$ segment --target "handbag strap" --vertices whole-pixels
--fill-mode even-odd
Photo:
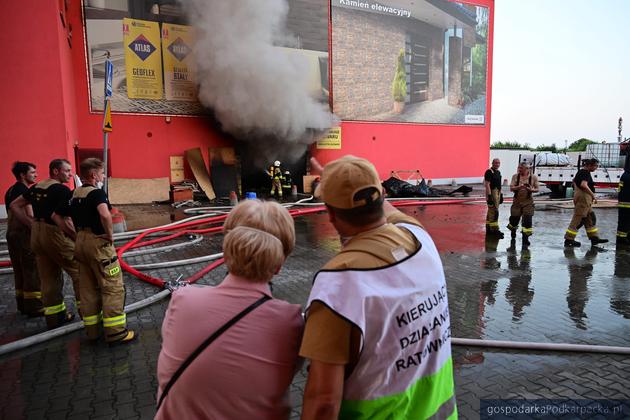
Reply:
[[[250,312],[265,302],[271,299],[271,297],[265,295],[236,315],[217,330],[214,332],[191,353],[187,359],[182,363],[166,385],[161,395],[157,405],[157,410],[159,410],[164,399],[174,384],[190,364],[214,341],[227,330]]]

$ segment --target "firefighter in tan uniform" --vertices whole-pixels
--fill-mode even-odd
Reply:
[[[84,183],[74,191],[70,205],[70,211],[77,234],[75,256],[79,263],[80,285],[84,326],[89,340],[96,341],[99,337],[102,324],[106,340],[109,344],[129,343],[137,337],[137,333],[126,328],[126,315],[124,311],[125,295],[122,273],[113,242],[113,227],[109,201],[106,193],[98,187],[104,177],[103,161],[93,158],[89,158],[80,163],[80,175]]]
[[[282,187],[283,175],[281,168],[281,162],[276,160],[267,172],[270,178],[271,182],[271,188],[270,195],[273,196],[277,193],[279,198],[283,198],[283,191]]]
[[[630,236],[629,238],[630,230],[630,155],[627,154],[625,162],[624,172],[620,178],[618,192],[618,223],[616,239],[617,237],[617,244],[622,245],[630,245]]]
[[[509,222],[507,227],[511,232],[511,239],[515,240],[519,223],[522,216],[522,243],[524,247],[530,246],[529,238],[533,233],[532,221],[534,212],[534,202],[532,194],[539,190],[539,184],[537,176],[531,173],[528,163],[521,163],[518,168],[518,173],[513,176],[510,185],[510,189],[514,194],[513,202],[511,206]]]
[[[48,328],[52,329],[72,320],[74,315],[68,312],[64,301],[63,290],[64,281],[62,273],[62,269],[71,277],[78,311],[80,309],[78,265],[74,258],[74,239],[75,235],[71,220],[68,216],[68,204],[73,192],[63,184],[69,182],[73,173],[69,161],[62,159],[54,159],[49,166],[49,178],[36,184],[11,204],[11,209],[22,222],[31,226],[31,247],[36,256],[37,268],[41,282],[43,306]],[[32,206],[34,218],[29,217],[25,210],[29,204]]]
[[[573,216],[564,236],[564,247],[579,247],[581,244],[575,240],[579,229],[583,226],[586,230],[587,235],[593,245],[609,242],[608,240],[599,238],[595,215],[592,209],[592,205],[596,203],[594,183],[590,173],[597,169],[599,162],[597,159],[585,159],[583,162],[583,168],[579,170],[573,180],[574,194],[573,200],[575,205]]]
[[[37,174],[35,165],[28,162],[15,162],[12,169],[17,182],[5,193],[5,201],[8,218],[6,238],[14,275],[16,301],[18,311],[31,317],[43,316],[41,288],[35,258],[30,245],[31,236],[30,225],[24,224],[14,215],[10,208],[10,204],[16,199],[28,191],[29,187],[34,184]],[[32,208],[29,204],[25,209],[32,218]]]
[[[492,160],[492,166],[484,173],[484,185],[486,193],[488,209],[486,219],[486,234],[490,236],[496,236],[500,238],[505,237],[499,228],[499,224],[498,220],[499,216],[499,207],[503,200],[501,192],[502,178],[499,170],[500,164],[500,159],[496,158]]]

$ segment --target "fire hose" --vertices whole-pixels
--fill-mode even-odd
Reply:
[[[154,303],[168,296],[177,288],[183,285],[194,283],[224,262],[221,253],[186,260],[174,261],[134,267],[126,263],[123,258],[126,252],[131,249],[140,248],[171,240],[184,235],[200,235],[222,231],[223,225],[203,228],[197,226],[222,223],[228,214],[215,215],[202,214],[159,227],[139,230],[117,235],[115,239],[136,236],[117,250],[121,268],[141,280],[165,289],[154,295],[125,307],[125,313],[131,313]],[[508,349],[604,353],[630,354],[630,347],[624,347],[554,343],[542,343],[505,341],[459,338],[454,337],[451,341],[454,345]],[[83,328],[83,321],[67,325],[6,344],[0,346],[0,356],[41,343]],[[197,263],[210,260],[214,261],[182,281],[166,281],[139,271],[139,267],[150,268],[166,267],[176,265]],[[289,203],[289,206],[314,206],[308,209],[289,209],[289,213],[294,217],[303,216],[324,211],[325,207],[318,203],[307,203],[305,199],[295,203]],[[395,207],[453,204],[463,202],[459,199],[426,201],[420,200],[395,201]],[[160,237],[143,241],[144,238],[155,234],[169,232],[178,229],[183,230]],[[153,249],[154,252],[174,247],[172,245]],[[217,208],[203,208],[203,211],[208,211],[216,214]],[[5,266],[6,261],[0,261],[0,266]]]

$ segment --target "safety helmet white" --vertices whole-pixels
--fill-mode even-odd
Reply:
[[[274,166],[279,167],[281,163],[279,163],[281,162],[277,160],[274,162]]]

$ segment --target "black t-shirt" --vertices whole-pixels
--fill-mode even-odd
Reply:
[[[72,196],[71,190],[66,186],[57,182],[45,189],[39,186],[47,181],[44,181],[31,187],[24,195],[25,199],[32,205],[35,219],[42,219],[51,224],[54,224],[51,218],[53,212],[65,217],[69,216],[69,202]]]
[[[112,208],[108,200],[107,194],[101,189],[94,189],[83,198],[72,197],[70,204],[70,213],[76,229],[86,228],[90,228],[94,234],[101,235],[106,233],[102,225],[99,214],[97,209],[98,205],[103,203],[107,204],[108,210]]]
[[[502,184],[502,179],[501,174],[499,170],[494,170],[490,168],[490,169],[486,170],[485,174],[484,175],[484,180],[489,182],[490,184],[490,188],[493,189],[500,189]]]
[[[5,205],[7,212],[9,212],[10,204],[16,199],[28,191],[28,187],[21,182],[18,181],[12,186],[8,189],[5,195]]]
[[[575,187],[579,188],[582,181],[586,180],[588,184],[588,187],[592,190],[590,191],[595,192],[594,182],[591,176],[591,172],[586,169],[580,169],[577,173],[573,180],[573,183],[577,186]]]
[[[630,202],[630,171],[625,170],[620,179],[623,184],[619,191],[618,200],[620,202],[626,202],[624,203]]]

